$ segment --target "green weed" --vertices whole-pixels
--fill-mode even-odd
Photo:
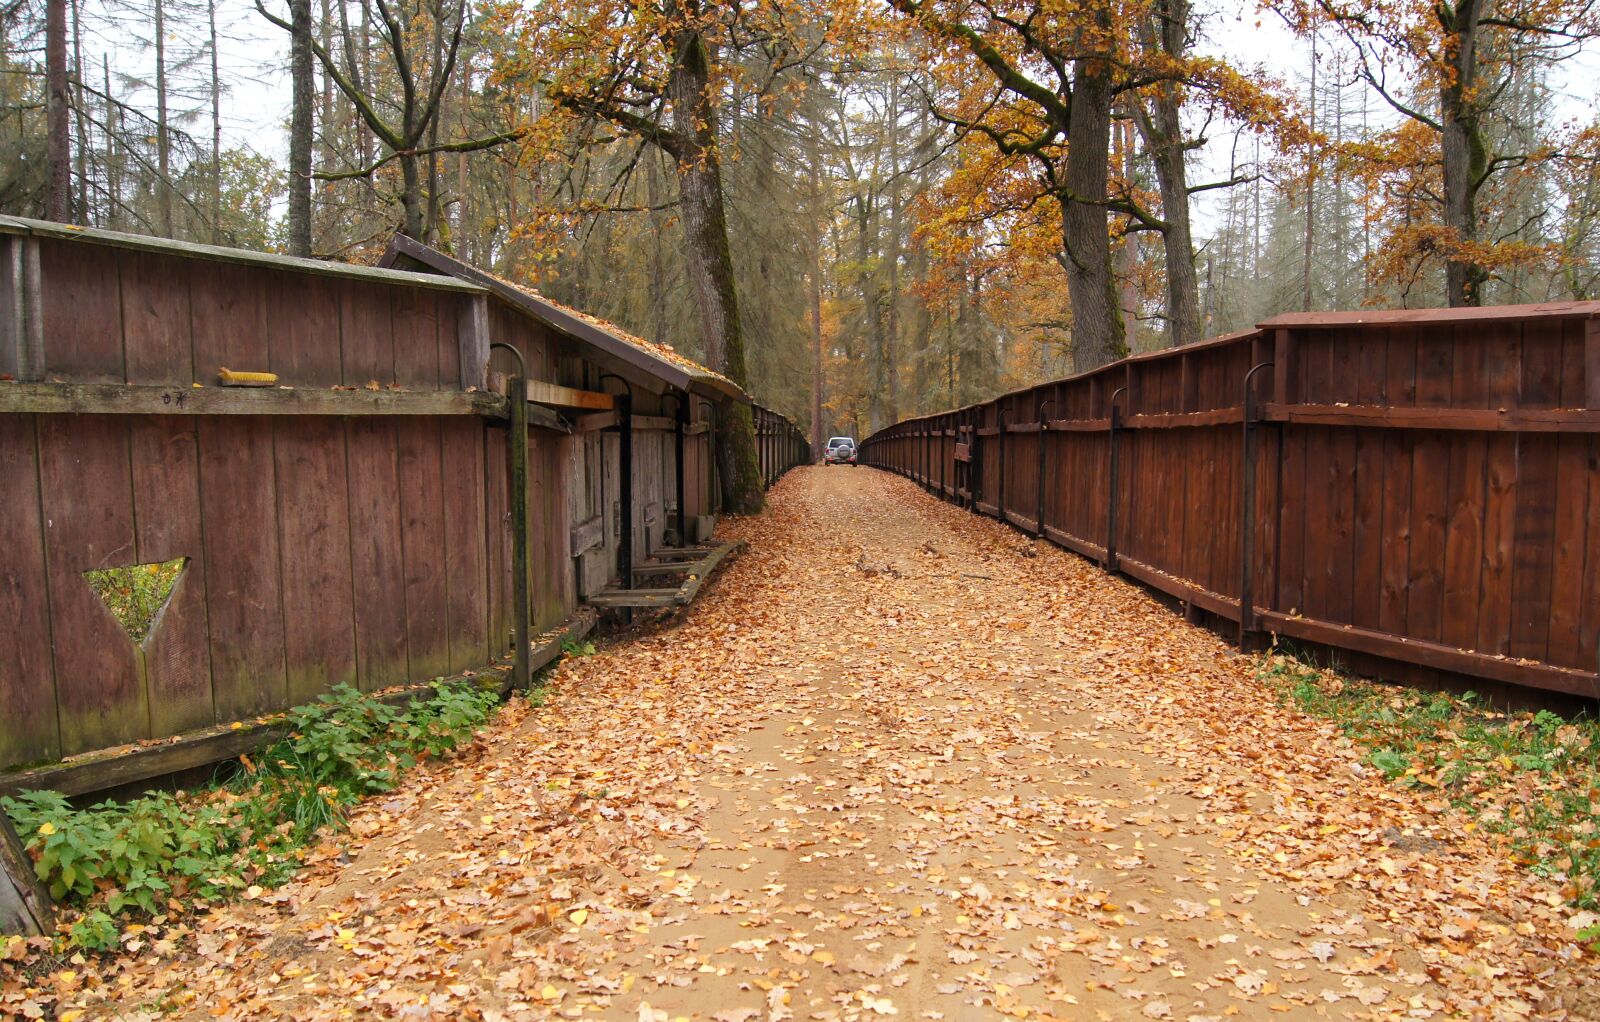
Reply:
[[[456,748],[491,716],[498,695],[470,684],[438,685],[429,696],[396,707],[343,686],[287,714],[287,736],[261,753],[259,763],[245,758],[232,780],[187,796],[158,792],[127,802],[106,802],[78,810],[57,792],[39,791],[1,800],[34,858],[36,872],[58,902],[86,909],[70,930],[70,943],[91,950],[115,946],[117,917],[158,914],[190,904],[219,901],[252,883],[270,888],[292,874],[318,831],[343,825],[348,809],[370,794],[391,790],[403,773],[424,758],[441,756]]]
[[[1600,909],[1600,823],[1594,814],[1600,795],[1600,722],[1586,715],[1570,719],[1549,711],[1509,713],[1495,711],[1474,694],[1433,693],[1349,678],[1335,671],[1313,667],[1290,650],[1274,649],[1260,659],[1257,675],[1285,702],[1310,715],[1331,720],[1365,752],[1365,762],[1396,784],[1438,790],[1485,831],[1503,840],[1511,857],[1530,870],[1558,881],[1574,906]]]

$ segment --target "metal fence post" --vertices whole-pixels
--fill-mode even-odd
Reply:
[[[1113,572],[1118,571],[1116,550],[1117,500],[1119,481],[1118,449],[1117,440],[1120,422],[1120,413],[1116,398],[1128,389],[1122,386],[1112,394],[1109,416],[1108,455],[1107,536],[1103,569]]]
[[[1256,622],[1253,597],[1254,530],[1255,478],[1255,456],[1257,404],[1251,383],[1258,370],[1275,366],[1272,361],[1258,363],[1246,373],[1243,385],[1242,420],[1242,498],[1241,519],[1240,612],[1238,644],[1241,651],[1246,648],[1249,635],[1256,630]]]
[[[1037,440],[1038,455],[1036,479],[1037,503],[1037,513],[1035,534],[1036,538],[1043,538],[1045,525],[1044,519],[1046,502],[1045,476],[1047,465],[1045,448],[1048,434],[1049,419],[1044,412],[1056,402],[1052,398],[1043,402],[1038,408],[1039,430]]]
[[[508,457],[511,493],[513,584],[513,641],[514,645],[513,684],[517,689],[527,689],[531,682],[530,647],[531,608],[527,486],[528,480],[528,435],[527,386],[523,356],[518,348],[503,342],[493,342],[489,348],[509,351],[515,356],[518,369],[509,382],[510,406]]]

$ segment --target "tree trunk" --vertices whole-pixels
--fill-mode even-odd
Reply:
[[[1108,62],[1086,56],[1075,61],[1066,164],[1066,194],[1062,196],[1065,258],[1073,317],[1073,347],[1078,372],[1104,365],[1127,354],[1123,323],[1118,306],[1109,240],[1106,203],[1113,85]]]
[[[1125,330],[1129,348],[1136,347],[1139,337],[1138,329],[1140,306],[1137,282],[1138,256],[1138,237],[1135,232],[1125,234],[1117,254],[1117,271],[1119,291],[1119,307],[1124,318]],[[1135,128],[1131,120],[1121,122],[1117,130],[1121,172],[1128,188],[1132,189],[1136,176],[1134,134]],[[1074,372],[1079,370],[1074,363]]]
[[[899,269],[902,220],[900,189],[900,136],[899,131],[900,97],[898,77],[891,77],[888,108],[889,128],[890,191],[888,199],[890,207],[888,244],[885,258],[887,265],[887,292],[884,352],[885,374],[884,410],[887,424],[899,422],[898,354],[900,325],[900,298]]]
[[[1315,217],[1316,147],[1308,145],[1306,153],[1306,199],[1302,267],[1303,311],[1311,311],[1313,306],[1312,277],[1312,253]],[[1311,38],[1311,56],[1308,130],[1314,135],[1316,131],[1317,99],[1317,63],[1318,59],[1317,34],[1313,31]]]
[[[119,148],[121,136],[120,112],[113,100],[112,86],[109,76],[108,58],[103,52],[102,63],[106,148],[106,186],[107,194],[106,215],[103,221],[105,226],[115,230],[120,224],[122,209],[122,166]]]
[[[164,0],[154,0],[155,63],[157,114],[158,179],[156,183],[161,234],[169,238],[173,236],[173,190],[171,186],[170,163],[171,150],[168,111],[167,67],[165,49],[166,38]]]
[[[1489,149],[1476,96],[1476,47],[1480,0],[1458,0],[1451,23],[1444,24],[1455,44],[1453,77],[1441,90],[1440,102],[1445,224],[1452,230],[1459,245],[1472,244],[1478,237],[1477,194],[1489,162]],[[1457,257],[1446,260],[1447,301],[1451,307],[1478,306],[1482,300],[1482,289],[1488,278],[1486,270],[1472,259]]]
[[[208,0],[207,7],[210,46],[211,70],[210,94],[212,110],[212,122],[213,162],[211,180],[210,210],[211,220],[211,239],[213,244],[222,244],[221,221],[221,134],[220,103],[221,95],[220,68],[216,14],[216,0]]]
[[[825,443],[823,417],[824,389],[825,384],[823,331],[821,322],[822,306],[822,200],[819,176],[820,158],[816,151],[816,141],[814,133],[811,137],[811,190],[813,227],[809,289],[812,350],[813,358],[810,401],[811,405],[811,438],[813,459],[821,457]]]
[[[311,38],[312,29],[311,0],[290,0],[291,30],[290,62],[292,94],[288,175],[288,225],[290,254],[306,257],[312,254],[311,189],[313,130],[313,102],[315,83],[313,78]]]
[[[425,207],[423,195],[421,158],[415,155],[402,153],[398,158],[402,173],[402,196],[403,222],[399,232],[406,236],[421,241],[425,241]]]
[[[876,270],[873,266],[872,227],[872,199],[863,192],[858,192],[856,200],[858,234],[856,252],[858,283],[867,333],[870,383],[868,407],[868,429],[873,433],[884,427],[886,382],[885,365],[885,344],[882,311],[882,298],[879,288]]]
[[[1157,85],[1148,113],[1138,120],[1155,167],[1165,228],[1162,232],[1167,283],[1167,332],[1172,347],[1200,341],[1202,329],[1197,270],[1192,240],[1185,141],[1177,83],[1169,81]],[[1189,0],[1167,0],[1157,5],[1160,28],[1150,27],[1158,47],[1174,60],[1182,60],[1188,45]]]
[[[89,189],[89,167],[91,136],[88,122],[82,53],[82,21],[79,0],[72,0],[71,10],[72,24],[72,83],[73,109],[77,135],[74,156],[77,178],[75,223],[86,225],[90,223],[91,205]]]
[[[46,85],[48,185],[46,207],[46,218],[59,222],[72,222],[71,178],[67,57],[67,0],[47,0],[46,21]]]
[[[726,220],[717,138],[717,114],[710,86],[710,55],[704,38],[692,28],[678,33],[673,42],[673,62],[667,85],[672,113],[685,240],[686,269],[699,311],[707,359],[712,367],[741,387],[747,386],[745,355]],[[717,448],[724,512],[746,515],[760,510],[764,494],[755,445],[753,419],[749,405],[734,403],[717,416]]]

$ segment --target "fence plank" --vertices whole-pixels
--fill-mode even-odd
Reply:
[[[149,711],[139,655],[128,634],[84,578],[86,570],[125,566],[135,562],[134,515],[128,443],[122,423],[106,418],[49,416],[39,420],[40,476],[43,499],[52,634],[59,637],[53,644],[62,755],[70,755],[147,736],[149,727]]]
[[[215,723],[210,654],[208,597],[200,504],[199,458],[194,420],[177,417],[138,417],[127,421],[136,519],[136,559],[141,563],[165,562],[179,557],[188,558],[155,628],[144,644],[144,663],[149,696],[150,734],[162,736]]]
[[[190,265],[174,257],[152,253],[130,251],[122,254],[120,262],[120,295],[126,363],[126,382],[134,384],[161,384],[183,386],[196,382],[192,342],[189,279]],[[198,381],[211,384],[215,379]]]
[[[362,690],[367,691],[397,683],[408,676],[406,618],[406,582],[403,556],[396,430],[393,420],[352,420],[347,423],[348,471],[357,673]]]
[[[41,272],[40,303],[43,326],[45,370],[41,378],[80,382],[125,382],[121,308],[117,287],[107,285],[119,279],[119,252],[96,246],[81,246],[57,240],[41,240],[39,254]]]
[[[5,509],[9,529],[6,541],[0,544],[0,706],[7,708],[0,720],[0,764],[37,761],[61,755],[56,708],[57,694],[52,653],[43,520],[41,516],[35,418],[31,416],[0,416],[0,508]]]
[[[490,524],[486,516],[484,499],[482,430],[473,422],[446,422],[442,424],[443,452],[452,485],[444,506],[449,607],[447,620],[451,672],[457,673],[474,668],[488,660],[486,542]]]
[[[307,702],[338,684],[357,684],[352,569],[352,540],[344,422],[329,418],[275,420],[274,445],[278,526],[280,534],[288,701],[295,703]]]
[[[406,623],[409,681],[422,681],[449,673],[448,593],[444,507],[446,499],[438,419],[405,418],[397,420],[399,502],[401,513],[401,546],[404,562]]]
[[[272,422],[263,418],[216,417],[199,421],[200,504],[205,542],[206,589],[210,600],[210,652],[217,720],[235,720],[285,707],[287,698]]]

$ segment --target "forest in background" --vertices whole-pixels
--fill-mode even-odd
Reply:
[[[20,0],[0,10],[0,211],[179,239],[372,262],[396,229],[726,370],[734,360],[752,395],[815,433],[865,435],[902,417],[954,407],[1141,351],[1239,330],[1284,310],[1581,300],[1600,293],[1600,114],[1560,86],[1600,32],[1600,10],[1582,0],[1275,0],[1248,14],[1176,0],[837,0],[504,3],[456,0]],[[247,144],[228,144],[224,124],[243,101],[270,92],[235,65],[242,47],[281,49],[296,87],[273,128]],[[1265,19],[1289,27],[1308,55],[1281,77],[1228,51],[1227,42]]]

